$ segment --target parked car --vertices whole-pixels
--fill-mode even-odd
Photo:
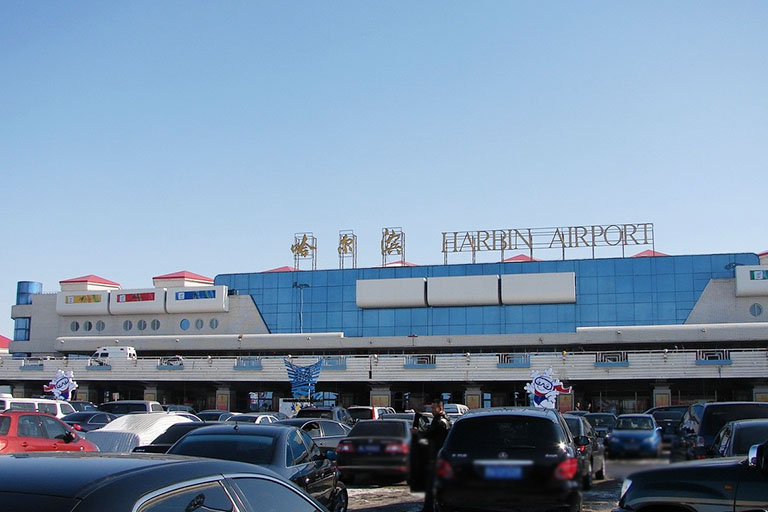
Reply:
[[[171,356],[165,356],[160,358],[159,365],[162,366],[175,366],[184,367],[184,358],[180,355],[173,355]]]
[[[577,416],[566,414],[563,416],[573,437],[577,438],[581,436],[589,442],[577,446],[577,453],[580,460],[580,473],[582,477],[583,489],[587,490],[592,488],[593,479],[601,480],[605,478],[605,459],[604,446],[597,434],[585,416]]]
[[[658,425],[662,427],[662,441],[665,443],[671,443],[677,435],[677,430],[680,424],[681,418],[689,406],[660,406],[649,409],[644,413],[653,415]]]
[[[52,415],[61,418],[66,415],[76,412],[68,401],[45,398],[17,398],[13,397],[9,394],[4,393],[0,395],[0,411],[8,410],[35,411]]]
[[[735,457],[699,460],[683,464],[675,464],[633,473],[624,481],[618,508],[614,512],[668,511],[673,512],[725,512],[753,510],[764,510],[768,501],[768,442],[752,446],[747,457]]]
[[[206,422],[215,421],[224,421],[228,418],[235,414],[231,412],[214,409],[215,410],[205,410],[201,411],[196,414],[200,419]]]
[[[334,420],[352,426],[355,422],[348,411],[344,408],[339,406],[335,406],[331,407],[304,407],[298,411],[295,417],[300,418],[321,418]]]
[[[22,457],[0,457],[0,502],[5,512],[43,511],[48,512],[131,512],[135,511],[150,512],[169,510],[207,511],[214,510],[276,512],[288,511],[323,512],[325,508],[294,485],[268,469],[240,462],[159,455],[131,454],[48,453],[26,455]]]
[[[743,456],[747,455],[750,447],[757,444],[761,444],[768,441],[768,419],[748,419],[734,421],[727,423],[718,433],[715,437],[713,444],[708,454],[711,457],[722,457]]]
[[[227,418],[225,421],[230,422],[250,423],[259,424],[270,424],[279,421],[277,417],[268,413],[241,413],[239,414],[235,414]]]
[[[96,405],[89,401],[69,401],[70,405],[78,412],[94,411],[98,410]]]
[[[615,423],[617,418],[613,413],[589,413],[584,416],[594,429],[599,438],[604,439]]]
[[[479,409],[464,415],[454,423],[437,458],[434,483],[435,497],[435,510],[440,512],[458,510],[471,503],[473,511],[492,511],[509,510],[511,504],[523,510],[581,510],[582,496],[582,481],[578,472],[577,446],[560,414],[551,409],[518,407]]]
[[[112,414],[103,412],[98,410],[93,411],[83,412],[76,412],[65,416],[61,419],[75,430],[80,431],[90,431],[101,428],[113,420],[117,418],[117,416]]]
[[[99,451],[96,446],[79,435],[67,424],[55,417],[44,413],[21,411],[7,411],[0,414],[0,454],[23,452],[48,451]],[[20,479],[19,474],[13,479]]]
[[[586,410],[581,410],[575,409],[577,410],[571,410],[566,413],[575,416],[585,416],[589,414],[590,414],[590,412]]]
[[[410,459],[411,423],[407,420],[396,420],[361,420],[352,428],[347,437],[339,442],[336,449],[337,457],[337,465],[341,473],[341,479],[348,483],[354,483],[358,478],[363,477],[373,480],[402,481],[409,477]]]
[[[661,428],[656,423],[652,414],[624,414],[619,416],[606,440],[606,449],[609,456],[614,457],[635,455],[641,456],[660,457],[662,449]]]
[[[101,445],[101,438],[108,433],[113,433],[118,432],[129,433],[136,436],[136,443],[126,451],[130,451],[137,446],[149,444],[168,429],[172,425],[179,423],[188,423],[194,421],[181,415],[162,413],[132,414],[122,415],[100,429],[88,433],[87,438],[91,440],[98,445],[103,451],[107,451],[107,445]]]
[[[322,455],[319,449],[306,432],[289,425],[269,425],[223,424],[198,428],[190,432],[179,440],[168,450],[169,454],[185,455],[245,462],[265,467],[290,480],[329,509],[340,512],[346,510],[348,502],[348,494],[345,486],[338,478],[338,472],[332,461]],[[279,510],[289,510],[285,507]]]
[[[164,412],[162,405],[158,401],[138,400],[120,400],[102,403],[98,406],[99,410],[120,416],[126,414],[130,414],[156,412]]]
[[[705,458],[711,446],[718,431],[728,422],[742,419],[763,418],[768,418],[768,403],[760,402],[701,402],[690,405],[681,419],[676,438],[671,443],[671,457],[673,461]]]
[[[347,436],[351,429],[348,425],[336,421],[323,419],[301,418],[294,418],[277,421],[277,423],[291,425],[306,431],[324,454],[330,450],[335,451],[339,442]]]
[[[212,423],[196,422],[185,422],[171,425],[161,434],[148,444],[137,446],[131,451],[139,453],[166,453],[174,443],[189,432],[203,426],[209,425]]]
[[[432,413],[426,412],[419,413],[411,412],[409,413],[405,412],[403,413],[390,413],[382,414],[381,419],[403,419],[409,421],[416,429],[425,429],[431,422],[433,418]]]
[[[358,421],[368,419],[380,419],[381,415],[396,412],[393,408],[389,407],[367,406],[352,406],[346,409],[354,421]]]
[[[165,411],[170,412],[178,411],[185,412],[192,414],[197,414],[194,408],[188,405],[178,404],[166,404],[162,405],[162,406]]]
[[[451,423],[452,423],[461,416],[467,413],[469,410],[468,406],[463,404],[449,403],[445,403],[443,409],[446,416]]]

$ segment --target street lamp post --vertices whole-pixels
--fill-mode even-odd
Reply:
[[[303,301],[304,290],[311,285],[304,283],[293,282],[293,287],[299,289],[300,297],[299,325],[300,333],[303,333],[303,307],[304,299]]]

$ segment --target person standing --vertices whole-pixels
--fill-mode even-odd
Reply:
[[[433,512],[434,506],[433,481],[434,482],[437,453],[441,448],[447,436],[450,427],[450,423],[445,414],[443,408],[443,400],[433,401],[432,408],[433,419],[423,436],[428,442],[429,446],[427,466],[427,478],[425,490],[425,501],[421,512]]]

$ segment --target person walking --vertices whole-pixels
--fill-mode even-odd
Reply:
[[[428,459],[426,468],[427,474],[427,478],[425,490],[425,501],[421,512],[433,512],[434,508],[434,503],[433,484],[435,476],[435,470],[437,454],[441,448],[447,436],[450,427],[450,423],[445,414],[443,408],[443,400],[433,401],[432,408],[433,419],[423,436],[429,443]]]

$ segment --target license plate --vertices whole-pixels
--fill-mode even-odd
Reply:
[[[361,445],[357,448],[359,452],[368,453],[376,453],[380,452],[381,447],[379,446],[381,445]]]
[[[486,479],[501,480],[513,480],[522,478],[522,466],[502,465],[488,465],[484,467],[484,476]]]

